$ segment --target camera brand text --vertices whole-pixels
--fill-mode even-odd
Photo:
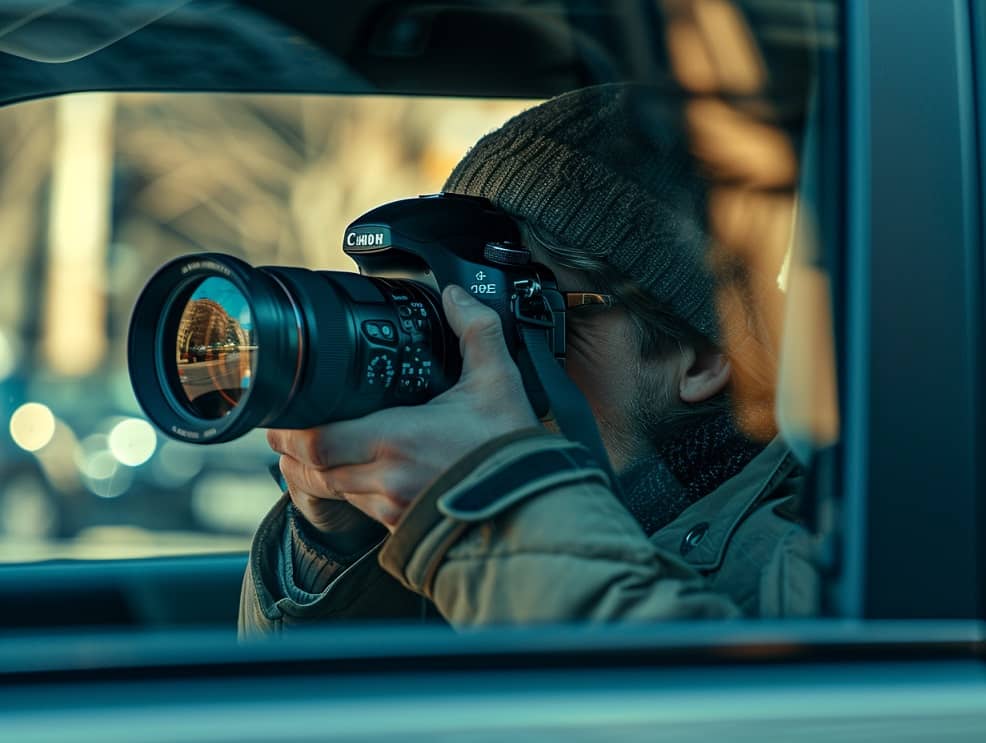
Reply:
[[[367,246],[383,246],[385,241],[385,235],[382,233],[364,233],[360,234],[353,232],[347,235],[346,240],[347,246],[355,247],[356,246],[362,247]]]

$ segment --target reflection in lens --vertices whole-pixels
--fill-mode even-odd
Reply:
[[[202,282],[192,294],[181,315],[176,342],[176,358],[180,384],[192,412],[202,418],[217,419],[229,414],[249,388],[256,365],[256,346],[251,312],[245,296],[229,281],[218,277],[210,277]]]

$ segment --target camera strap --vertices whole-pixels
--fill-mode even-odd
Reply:
[[[549,345],[548,334],[553,326],[553,321],[533,318],[517,310],[515,305],[515,317],[519,334],[549,408],[562,434],[568,439],[585,447],[609,477],[612,491],[621,498],[621,490],[600,435],[595,419],[584,396],[564,370]]]

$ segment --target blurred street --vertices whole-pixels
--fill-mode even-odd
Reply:
[[[135,94],[79,94],[12,105],[0,112],[0,333],[0,561],[129,556],[246,549],[257,522],[280,495],[265,469],[273,457],[260,430],[230,444],[202,447],[169,440],[147,423],[133,396],[126,367],[126,333],[136,294],[157,267],[176,256],[197,251],[228,252],[256,265],[294,265],[320,269],[355,270],[340,248],[344,228],[353,218],[384,201],[438,191],[453,166],[472,143],[532,102],[368,96],[271,96]],[[236,316],[222,341],[237,347],[219,359],[187,349],[204,344],[188,336],[180,380],[192,400],[220,390],[233,402],[251,381],[247,326]]]

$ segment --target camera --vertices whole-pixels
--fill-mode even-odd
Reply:
[[[548,412],[548,399],[526,346],[545,344],[552,358],[563,363],[565,352],[565,302],[550,271],[534,262],[513,219],[479,197],[439,194],[400,200],[377,207],[355,220],[344,232],[343,249],[357,264],[360,274],[281,267],[253,267],[236,257],[214,253],[190,254],[167,263],[152,276],[138,298],[129,328],[128,366],[136,398],[151,421],[165,434],[182,441],[203,444],[231,441],[256,427],[305,428],[364,415],[386,407],[420,404],[448,389],[458,378],[462,366],[457,341],[443,316],[440,291],[455,282],[499,314],[509,350],[517,361],[532,405],[539,416]]]

